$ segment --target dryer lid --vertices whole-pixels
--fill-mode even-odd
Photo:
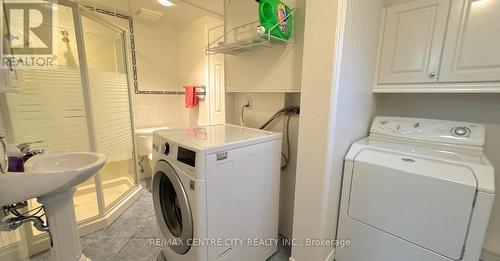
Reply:
[[[481,150],[485,143],[485,129],[482,124],[426,119],[417,118],[395,117],[376,117],[370,129],[371,136],[378,135],[386,137],[419,142],[444,144],[454,146],[462,146],[472,148],[478,148]]]
[[[352,218],[380,230],[424,248],[455,260],[460,260],[464,246],[477,189],[477,182],[473,173],[469,168],[457,164],[371,149],[364,149],[355,157],[348,213]]]

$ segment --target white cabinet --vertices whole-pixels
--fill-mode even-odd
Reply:
[[[383,42],[381,53],[381,64],[379,72],[379,83],[404,83],[435,82],[437,78],[442,48],[444,40],[450,2],[441,0],[421,0],[391,7],[387,9]]]
[[[465,82],[500,81],[500,1],[494,0],[455,0],[452,5],[446,41],[444,49],[440,80],[442,82]]]
[[[384,10],[377,69],[374,92],[495,92],[500,93],[500,1],[496,0],[416,0],[411,2],[389,7]]]

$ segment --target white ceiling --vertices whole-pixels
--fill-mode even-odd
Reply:
[[[223,16],[224,12],[224,0],[172,0],[172,2],[178,2],[180,5],[183,2],[190,5],[194,7],[198,7],[205,10],[213,13],[220,16]]]
[[[163,14],[163,16],[157,23],[166,23],[174,27],[180,26],[203,16],[211,16],[219,18],[223,17],[223,0],[171,0],[175,5],[171,7],[165,7],[159,4],[157,0],[108,0],[104,1],[100,0],[82,0],[82,2],[92,4],[99,7],[108,8],[112,10],[117,10],[135,15],[140,8],[146,8]]]

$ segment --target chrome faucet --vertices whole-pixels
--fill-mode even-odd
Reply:
[[[4,140],[5,136],[4,135],[0,133],[0,149],[1,149],[3,153],[3,157],[0,162],[0,174],[3,174],[7,172],[8,166],[8,157],[6,145]],[[3,164],[2,162],[3,160]]]
[[[42,154],[45,152],[43,149],[31,149],[31,145],[36,144],[44,142],[40,140],[41,141],[36,141],[32,142],[22,143],[18,145],[17,146],[23,156],[23,159],[25,163],[29,158],[30,158],[37,155]]]

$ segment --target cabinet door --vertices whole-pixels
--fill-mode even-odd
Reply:
[[[443,60],[440,79],[441,82],[468,82],[491,81],[500,81],[500,1],[494,0],[453,0],[450,17],[450,21],[444,49]]]
[[[391,7],[387,9],[383,41],[381,52],[379,72],[379,83],[383,84],[400,83],[423,83],[436,82],[447,23],[450,1],[446,0],[420,0]]]

